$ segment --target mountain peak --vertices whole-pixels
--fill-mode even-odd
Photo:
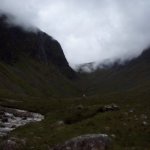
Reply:
[[[20,60],[25,57],[31,58],[46,64],[47,66],[50,62],[51,63],[58,67],[60,71],[67,75],[70,79],[75,77],[75,73],[74,72],[70,67],[66,59],[60,44],[50,36],[43,32],[39,30],[36,31],[38,32],[32,31],[26,31],[21,28],[22,27],[16,26],[12,26],[7,23],[7,16],[5,15],[1,15],[0,18],[0,61],[2,61],[9,64],[12,64]]]

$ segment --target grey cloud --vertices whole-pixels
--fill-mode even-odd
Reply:
[[[63,48],[69,63],[73,66],[76,64],[95,61],[100,62],[110,59],[111,63],[117,59],[121,59],[123,61],[138,56],[146,47],[150,45],[150,20],[149,22],[150,14],[150,0],[91,0],[43,0],[45,1],[37,0],[0,0],[0,10],[4,12],[10,13],[17,18],[13,21],[20,25],[24,25],[24,27],[28,28],[32,25],[36,26],[51,35],[58,40],[61,44]]]

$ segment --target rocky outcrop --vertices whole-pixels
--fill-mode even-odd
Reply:
[[[120,107],[119,106],[115,104],[110,104],[112,105],[106,105],[102,107],[99,108],[97,112],[103,112],[116,111],[120,110]]]
[[[51,149],[53,150],[107,150],[109,149],[111,145],[111,141],[109,137],[107,135],[103,134],[88,134],[90,135],[85,135],[74,138],[68,141],[66,141],[64,145],[58,145],[55,147]]]

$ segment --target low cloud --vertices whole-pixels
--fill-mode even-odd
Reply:
[[[122,61],[138,56],[143,50],[150,45],[150,20],[149,22],[150,14],[150,0],[100,0],[102,1],[96,0],[69,0],[71,1],[65,0],[43,0],[45,1],[37,0],[1,0],[0,5],[0,11],[2,12],[9,13],[16,17],[12,22],[23,26],[26,28],[30,28],[31,26],[35,26],[46,32],[52,36],[60,42],[64,50],[66,56],[69,62],[72,66],[83,63],[96,61],[101,63],[106,60],[110,60],[112,62],[119,59]]]

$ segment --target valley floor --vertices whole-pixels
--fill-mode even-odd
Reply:
[[[43,114],[45,118],[42,122],[34,123],[29,124],[23,127],[18,128],[12,132],[6,137],[1,138],[1,144],[8,139],[16,139],[20,150],[48,150],[55,145],[63,143],[71,138],[86,134],[107,134],[112,140],[112,144],[110,149],[115,150],[150,150],[150,101],[148,97],[149,93],[137,93],[135,94],[129,92],[127,96],[126,93],[118,94],[113,93],[108,95],[99,95],[65,99],[45,99],[32,97],[9,99],[11,98],[1,98],[0,103],[1,105],[6,106],[13,107],[21,109],[25,109]],[[118,106],[118,110],[107,111],[103,111],[104,107],[112,106],[113,105]]]

